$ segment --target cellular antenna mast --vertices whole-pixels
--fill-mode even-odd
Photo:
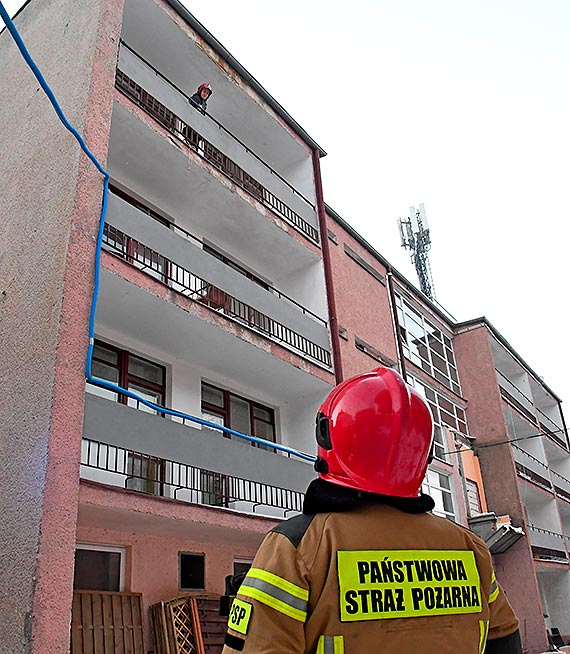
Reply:
[[[415,207],[410,207],[408,219],[399,219],[399,226],[401,238],[401,244],[403,248],[411,251],[411,260],[415,267],[418,277],[421,291],[432,300],[435,301],[435,293],[428,256],[428,252],[431,246],[430,232],[423,203],[420,203],[417,211]]]

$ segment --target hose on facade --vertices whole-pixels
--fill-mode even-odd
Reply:
[[[73,127],[66,117],[49,85],[31,56],[14,24],[0,0],[0,15],[24,59],[47,96],[56,114],[64,126],[75,138],[83,151],[92,162],[103,177],[103,189],[102,206],[97,238],[94,271],[94,285],[89,318],[89,342],[86,360],[85,373],[87,382],[105,389],[116,392],[135,400],[139,403],[164,415],[168,415],[192,422],[239,438],[254,443],[267,446],[309,462],[315,462],[315,457],[295,449],[271,441],[248,435],[185,413],[166,408],[151,402],[127,389],[92,375],[92,361],[95,338],[95,317],[99,292],[100,278],[100,267],[102,246],[108,199],[110,175],[87,146],[79,132]]]

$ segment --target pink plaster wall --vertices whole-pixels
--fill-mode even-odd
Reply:
[[[126,592],[142,593],[143,599],[147,650],[151,648],[151,634],[148,609],[153,604],[190,593],[178,589],[178,552],[204,553],[206,569],[205,592],[219,595],[223,594],[225,576],[233,573],[233,558],[252,558],[265,535],[278,521],[272,519],[165,499],[88,482],[81,482],[80,505],[85,510],[77,528],[77,542],[127,548]],[[200,536],[200,526],[211,525],[228,531],[241,534],[241,542],[233,544],[220,530],[220,536],[213,539]],[[117,511],[129,511],[119,530],[116,523],[121,521]],[[137,522],[129,523],[134,515]],[[97,513],[88,512],[95,508]]]
[[[379,351],[392,361],[397,361],[396,346],[391,317],[387,286],[381,283],[346,254],[343,247],[345,243],[372,267],[385,278],[386,270],[374,257],[335,221],[327,215],[327,227],[337,236],[338,245],[329,240],[332,272],[334,278],[335,298],[339,325],[347,330],[348,340],[340,339],[343,372],[345,378],[382,365],[356,348],[354,338],[356,336]]]
[[[467,416],[470,434],[475,437],[480,445],[504,441],[508,438],[489,340],[491,336],[484,324],[459,334],[454,339],[454,350],[460,373],[463,392],[468,399]],[[547,650],[546,634],[538,585],[535,574],[532,553],[528,539],[524,537],[505,553],[494,557],[498,581],[504,589],[521,622],[521,637],[530,654],[536,654]],[[499,445],[480,449],[478,456],[489,510],[499,515],[509,514],[514,524],[524,526],[526,522],[510,445]]]
[[[99,221],[103,180],[59,120],[5,30],[0,37],[2,66],[0,85],[11,92],[3,94],[0,119],[17,138],[1,140],[0,171],[3,181],[2,214],[3,236],[0,254],[6,274],[0,338],[3,350],[1,368],[6,406],[2,413],[3,466],[11,481],[0,488],[4,527],[2,574],[0,637],[3,651],[64,653],[69,651],[69,629],[79,474],[79,457],[83,415],[84,373],[88,317],[92,287],[95,235]],[[111,94],[122,7],[122,1],[108,0],[81,4],[69,0],[31,0],[16,19],[16,25],[71,123],[83,134],[97,156],[105,159],[110,118]]]

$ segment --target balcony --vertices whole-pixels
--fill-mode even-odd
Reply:
[[[311,149],[319,147],[275,101],[270,102],[266,91],[250,76],[220,47],[214,50],[164,3],[157,3],[152,0],[125,0],[121,38],[138,61],[125,73],[147,75],[145,79],[134,77],[135,81],[154,84],[146,90],[151,92],[160,89],[157,99],[176,113],[181,106],[188,109],[186,98],[194,93],[199,83],[207,81],[213,86],[214,93],[208,104],[208,114],[213,116],[244,143],[275,171],[283,177],[314,204],[315,190],[312,175]],[[179,105],[169,104],[178,97]],[[121,65],[127,55],[121,54]]]
[[[226,438],[218,431],[185,425],[95,396],[86,394],[81,463],[81,478],[122,488],[196,504],[229,508],[242,512],[284,518],[288,513],[302,511],[303,493],[314,474],[311,464],[253,447],[248,443]]]
[[[563,535],[556,532],[531,525],[529,525],[529,536],[532,549],[535,559],[544,560],[552,560],[556,562],[568,563],[568,556],[565,543],[565,539]]]
[[[203,249],[203,244],[182,230],[176,232],[146,215],[138,208],[111,194],[109,200],[108,221],[105,227],[104,248],[123,259],[176,292],[208,306],[226,317],[243,325],[265,337],[330,370],[331,358],[327,323],[310,310],[279,291],[264,287],[230,267]]]
[[[136,104],[149,116],[167,130],[177,139],[195,152],[206,162],[250,194],[255,200],[260,202],[279,218],[285,220],[312,243],[318,244],[317,216],[314,202],[308,199],[216,120],[196,110],[189,102],[189,98],[124,44],[121,47],[116,79],[116,86],[118,90]],[[307,170],[306,174],[312,182],[312,170]]]
[[[504,375],[497,369],[496,373],[501,395],[507,402],[521,413],[525,417],[536,425],[537,421],[532,400],[526,395]]]
[[[549,479],[550,476],[548,466],[544,463],[524,450],[513,444],[512,446],[514,455],[516,469],[519,476],[533,483],[552,493],[552,485]]]
[[[558,445],[568,450],[568,445],[566,431],[564,428],[558,425],[539,409],[537,409],[539,424],[542,432],[550,439]]]
[[[551,469],[551,477],[553,482],[555,494],[559,497],[570,503],[570,480]]]

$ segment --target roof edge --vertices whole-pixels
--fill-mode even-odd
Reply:
[[[503,346],[515,357],[520,364],[532,374],[536,381],[560,403],[562,402],[558,395],[548,386],[534,370],[514,349],[510,344],[485,316],[483,316],[465,321],[457,322],[447,314],[424,294],[402,274],[384,257],[371,245],[348,223],[331,207],[325,203],[325,208],[328,214],[356,240],[366,249],[396,277],[407,286],[412,288],[430,308],[455,330],[480,324],[486,326]]]
[[[456,328],[459,329],[472,326],[481,325],[486,326],[493,335],[513,356],[525,369],[532,374],[536,381],[560,403],[562,403],[561,399],[522,357],[510,344],[507,340],[485,316],[471,319],[456,324]]]
[[[239,73],[250,86],[255,89],[271,107],[293,130],[308,145],[314,150],[318,151],[321,157],[326,156],[326,152],[292,117],[284,108],[231,54],[193,15],[179,0],[165,0],[199,35],[211,47],[235,70]]]
[[[396,277],[407,286],[412,288],[421,298],[440,318],[453,327],[456,325],[455,318],[444,309],[429,298],[409,280],[401,273],[367,241],[331,207],[325,203],[326,212],[381,263]]]

